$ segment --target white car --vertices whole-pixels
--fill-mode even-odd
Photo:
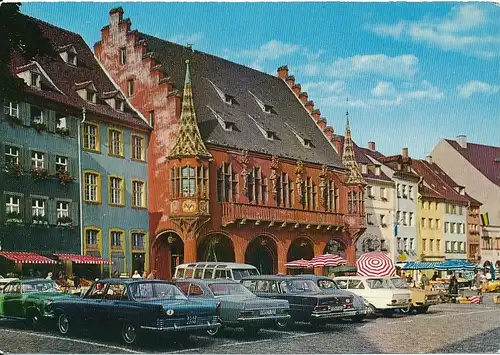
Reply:
[[[404,289],[398,289],[388,284],[386,279],[382,277],[347,276],[346,276],[343,276],[334,278],[339,288],[352,292],[366,299],[375,310],[381,312],[386,315],[392,315],[395,310],[409,308],[412,302],[410,290]]]

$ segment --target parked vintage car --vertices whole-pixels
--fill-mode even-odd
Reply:
[[[45,279],[13,279],[7,283],[0,294],[0,317],[24,320],[32,327],[36,328],[45,321],[50,319],[54,316],[48,309],[51,303],[57,299],[71,297],[63,293],[54,281]]]
[[[260,275],[256,267],[252,265],[228,262],[197,262],[193,263],[183,264],[176,266],[175,272],[173,277],[174,281],[180,279],[188,279],[192,278],[197,279],[229,279],[238,281],[247,276]]]
[[[172,283],[165,281],[149,279],[104,279],[95,282],[83,297],[73,297],[54,301],[51,305],[51,309],[57,321],[58,330],[62,335],[66,335],[76,327],[89,328],[104,327],[108,329],[119,329],[123,341],[127,344],[134,344],[141,333],[146,331],[165,332],[184,332],[214,330],[220,326],[219,317],[220,302],[212,300],[205,300],[191,301]]]
[[[223,327],[242,327],[247,334],[255,334],[263,327],[278,321],[287,322],[290,318],[288,301],[284,300],[272,300],[258,297],[238,282],[230,280],[210,280],[184,279],[175,282],[181,291],[190,298],[205,298],[214,299],[221,302],[220,319]],[[217,334],[217,329],[213,330],[207,330],[208,334],[213,335]]]
[[[1,293],[7,284],[12,281],[18,280],[18,278],[0,278],[0,293]]]
[[[405,289],[398,289],[391,287],[385,282],[383,277],[348,276],[342,276],[340,277],[335,277],[334,280],[339,288],[350,291],[358,295],[363,297],[368,301],[375,311],[380,312],[387,316],[391,316],[395,311],[404,308],[409,308],[412,301],[410,291]]]
[[[337,285],[334,280],[330,278],[325,276],[309,275],[300,275],[300,277],[304,277],[312,280],[315,282],[322,292],[337,295],[351,297],[353,298],[353,308],[356,312],[356,315],[348,318],[353,321],[360,322],[368,316],[374,313],[368,301],[362,297],[352,292],[340,289]]]
[[[490,280],[481,284],[481,291],[485,293],[490,292],[500,293],[500,280]]]
[[[388,277],[386,278],[390,286],[399,289],[405,289],[410,290],[411,294],[412,303],[409,308],[402,308],[400,311],[404,313],[410,313],[414,312],[419,313],[426,313],[431,305],[435,305],[440,303],[440,296],[439,291],[430,290],[426,290],[419,288],[414,287],[410,287],[404,280],[397,276],[392,277]]]
[[[319,288],[314,281],[305,277],[293,276],[283,276],[261,275],[257,276],[243,278],[241,282],[252,292],[261,297],[286,300],[289,302],[291,319],[286,323],[282,321],[276,323],[279,328],[285,328],[296,321],[300,321],[309,322],[316,326],[322,326],[335,319],[350,317],[355,316],[357,312],[353,307],[353,297],[328,294],[323,293]]]

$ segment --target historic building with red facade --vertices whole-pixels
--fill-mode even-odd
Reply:
[[[149,119],[154,129],[148,146],[148,203],[150,222],[151,269],[155,269],[161,278],[170,278],[175,265],[184,262],[207,261],[231,261],[254,264],[263,273],[286,273],[286,261],[311,258],[329,251],[329,246],[339,244],[345,249],[348,263],[355,263],[355,240],[365,230],[363,192],[365,183],[356,164],[348,119],[343,152],[336,152],[332,128],[328,127],[313,103],[288,74],[287,66],[279,68],[277,78],[215,56],[131,30],[131,21],[123,18],[123,9],[110,10],[110,23],[102,29],[102,38],[95,46],[95,54],[114,80],[127,95],[130,102]]]

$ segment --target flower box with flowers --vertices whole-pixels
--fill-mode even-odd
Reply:
[[[24,175],[24,172],[22,167],[21,164],[13,162],[14,161],[8,161],[5,165],[5,167],[8,173],[14,176],[15,176],[19,177]]]
[[[64,137],[65,137],[69,136],[70,132],[68,128],[56,128],[56,133]]]
[[[48,220],[45,216],[41,216],[36,215],[32,216],[32,224],[44,225],[48,225]]]
[[[49,175],[47,170],[43,168],[39,168],[39,167],[37,168],[32,168],[31,173],[34,179],[37,180],[44,180],[49,178]]]
[[[47,126],[46,124],[42,122],[32,121],[31,123],[31,127],[35,129],[36,131],[40,133],[40,132],[45,131],[47,130]]]
[[[59,217],[57,220],[57,225],[60,226],[71,226],[72,224],[72,220],[71,218],[67,216],[62,216],[64,217]]]
[[[20,212],[7,212],[6,217],[6,222],[9,223],[22,223],[22,216]]]
[[[5,115],[5,118],[8,123],[13,127],[16,125],[21,125],[23,124],[23,120],[20,118],[16,116],[9,115]]]
[[[56,172],[56,176],[59,180],[62,185],[66,185],[76,179],[70,175],[67,170],[61,169]]]

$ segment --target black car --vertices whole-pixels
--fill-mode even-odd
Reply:
[[[66,335],[75,328],[88,328],[92,329],[102,327],[119,330],[125,343],[130,344],[135,342],[139,333],[148,331],[161,332],[182,332],[216,330],[220,325],[219,318],[220,302],[208,299],[190,300],[173,284],[165,281],[148,279],[103,279],[95,282],[83,297],[72,297],[54,300],[49,306],[54,315],[60,334]]]
[[[287,322],[277,322],[278,327],[283,328],[288,326],[295,321],[300,321],[309,322],[316,326],[321,326],[336,319],[356,316],[357,312],[353,307],[353,297],[351,296],[326,294],[322,292],[314,281],[306,277],[294,276],[281,276],[259,275],[261,276],[246,277],[241,280],[242,284],[254,293],[260,297],[288,300],[289,301],[291,320]]]

